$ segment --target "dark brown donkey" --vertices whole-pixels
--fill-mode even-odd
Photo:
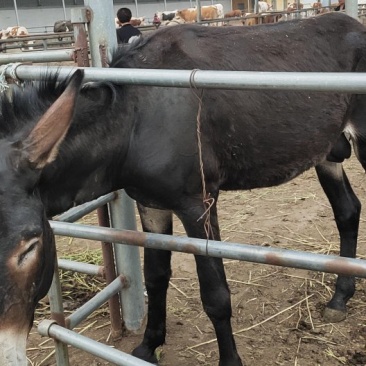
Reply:
[[[340,237],[340,255],[348,257],[355,257],[361,204],[354,193],[342,168],[342,161],[350,156],[352,143],[362,166],[366,168],[366,96],[341,93],[320,93],[271,90],[230,90],[206,89],[202,93],[193,89],[118,85],[111,83],[87,83],[78,91],[82,78],[78,70],[69,82],[59,84],[49,77],[37,87],[30,84],[12,93],[10,101],[2,97],[0,121],[0,227],[1,231],[0,342],[3,361],[7,357],[24,359],[25,336],[31,324],[35,303],[47,290],[51,279],[54,248],[43,207],[48,217],[113,190],[123,188],[138,202],[145,230],[172,234],[172,212],[180,218],[189,237],[205,238],[206,202],[211,201],[209,238],[220,240],[216,204],[220,190],[234,190],[273,186],[289,181],[311,167],[315,167],[320,181],[332,206]],[[201,69],[269,71],[338,72],[366,72],[366,47],[364,26],[344,14],[334,13],[306,19],[252,27],[206,27],[187,25],[164,28],[117,52],[109,66],[123,68]],[[230,322],[231,314],[230,295],[221,258],[196,257],[203,307],[215,327],[220,355],[219,366],[240,366],[242,362],[237,352]],[[148,323],[142,343],[132,353],[151,362],[156,362],[154,350],[166,340],[166,294],[171,272],[170,264],[171,252],[147,249],[145,253],[145,278],[148,294]],[[338,276],[334,295],[327,306],[325,314],[328,321],[338,321],[346,316],[346,302],[355,294],[355,279],[350,276]],[[197,139],[197,119],[200,125],[200,145]],[[19,349],[12,347],[18,341]]]

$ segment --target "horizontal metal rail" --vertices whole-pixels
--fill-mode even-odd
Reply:
[[[366,93],[366,73],[345,73],[295,72],[268,72],[246,71],[200,70],[143,69],[119,69],[95,67],[93,68],[84,68],[85,76],[85,81],[111,81],[123,84],[128,84],[157,86],[180,87],[188,88],[192,87],[203,88],[238,89],[258,89],[299,91],[334,92],[356,93],[361,94]],[[0,73],[5,72],[6,76],[21,80],[30,80],[39,79],[45,74],[46,66],[34,66],[15,64],[13,65],[0,66]],[[65,66],[61,67],[52,66],[47,68],[51,73],[60,70],[60,77],[67,77],[76,67]]]
[[[93,264],[75,261],[64,259],[58,259],[58,265],[59,269],[70,271],[77,272],[89,275],[104,277],[105,273],[104,266],[93,265]]]
[[[74,222],[86,215],[92,212],[98,208],[108,203],[117,198],[117,192],[112,192],[94,200],[80,205],[72,208],[65,212],[55,217],[54,220],[58,221],[69,222]]]
[[[333,273],[366,278],[366,260],[339,257],[334,255],[326,255],[286,249],[272,248],[253,245],[215,241],[193,238],[171,236],[167,235],[125,230],[120,230],[109,228],[50,221],[51,226],[55,234],[93,240],[97,240],[116,243],[133,245],[141,247],[183,252],[192,254],[233,259],[265,264],[324,272]]]
[[[53,39],[63,38],[68,37],[73,38],[75,33],[71,32],[59,32],[57,33],[37,34],[31,34],[27,36],[15,37],[0,40],[0,44],[5,43],[21,42],[28,41],[36,40]]]
[[[21,62],[37,62],[42,63],[51,62],[74,61],[74,49],[63,49],[61,50],[56,50],[34,51],[21,52],[6,54],[0,54],[0,65]],[[32,47],[32,45],[23,45],[23,47]]]
[[[65,319],[66,327],[69,329],[73,329],[84,320],[91,314],[118,292],[126,285],[126,281],[123,276],[119,276],[106,287],[100,291],[91,299],[85,303],[79,308]]]
[[[38,324],[38,331],[41,335],[51,337],[64,343],[68,344],[85,351],[110,362],[115,365],[122,366],[150,366],[152,364],[120,351],[107,345],[101,343],[58,325],[57,323],[51,320],[44,320]]]
[[[72,47],[72,42],[69,40],[63,40],[61,41],[47,41],[49,42],[44,41],[37,43],[29,44],[23,43],[25,42],[19,43],[0,44],[0,52],[4,52],[12,50],[17,50],[22,53],[27,51],[28,53],[37,51],[38,52],[46,50],[59,50],[59,49],[63,50]],[[0,53],[1,57],[2,53]]]

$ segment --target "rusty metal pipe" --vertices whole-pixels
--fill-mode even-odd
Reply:
[[[183,237],[178,237],[160,234],[146,233],[134,231],[112,229],[108,228],[98,228],[93,226],[64,223],[49,221],[56,235],[72,236],[85,239],[111,241],[115,243],[128,244],[142,247],[190,253],[192,254],[234,259],[266,264],[339,274],[366,278],[366,260],[341,257],[330,255],[317,254],[306,252],[244,244],[225,242]]]
[[[110,312],[111,328],[111,332],[112,338],[116,338],[122,335],[123,327],[122,328],[123,321],[120,309],[120,305],[119,298],[118,294],[116,294],[108,300],[108,303]],[[111,242],[102,241],[101,243],[105,274],[105,277],[107,285],[114,281],[116,277],[116,271],[114,261],[113,247]],[[104,227],[110,227],[110,223],[108,210],[108,206],[105,205],[97,209],[98,220],[99,226]]]

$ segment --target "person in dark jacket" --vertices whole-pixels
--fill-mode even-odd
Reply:
[[[337,7],[336,6],[334,10],[336,11],[340,11],[345,10],[345,0],[339,0],[339,3]]]
[[[142,35],[139,29],[131,25],[130,22],[132,15],[131,10],[128,8],[120,8],[117,12],[117,17],[119,21],[121,27],[117,29],[117,40],[118,44],[126,43],[130,43],[134,37],[138,37]]]

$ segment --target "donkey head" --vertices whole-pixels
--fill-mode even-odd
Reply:
[[[34,127],[30,129],[26,127],[14,134],[0,139],[0,299],[0,365],[26,365],[26,339],[32,325],[35,307],[37,303],[47,292],[51,284],[54,267],[55,255],[55,246],[53,233],[49,225],[37,186],[42,169],[56,158],[59,147],[67,132],[72,119],[77,96],[83,77],[82,71],[77,70],[70,79],[67,87],[61,95],[38,120]]]

